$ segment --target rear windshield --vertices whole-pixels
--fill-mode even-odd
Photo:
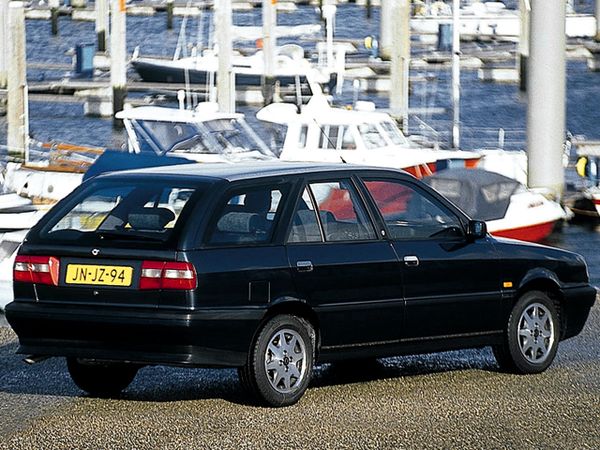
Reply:
[[[160,182],[118,181],[97,181],[77,195],[42,228],[40,238],[65,241],[130,240],[163,242],[168,240],[176,227],[183,212],[194,197],[198,196],[196,187]]]

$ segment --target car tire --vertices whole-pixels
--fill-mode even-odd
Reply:
[[[502,343],[493,347],[493,352],[500,368],[504,371],[521,374],[530,374],[542,372],[548,368],[554,359],[558,348],[560,332],[560,322],[557,307],[551,298],[542,291],[531,291],[522,295],[512,309]]]
[[[270,406],[278,407],[292,405],[300,399],[306,390],[311,379],[314,359],[315,345],[315,332],[309,322],[300,317],[289,315],[279,315],[268,321],[261,329],[251,349],[247,364],[239,370],[240,379],[243,386],[256,396],[260,402]]]
[[[130,385],[139,370],[139,366],[123,363],[113,363],[89,362],[75,358],[67,358],[67,364],[70,375],[74,383],[82,390],[96,397],[112,397],[117,396]]]

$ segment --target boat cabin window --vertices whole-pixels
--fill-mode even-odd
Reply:
[[[326,125],[321,126],[319,148],[324,149],[336,149],[339,131],[339,126]]]
[[[398,128],[394,122],[390,121],[385,121],[381,123],[381,126],[391,141],[395,145],[406,145],[407,141],[406,137],[403,134]]]
[[[144,152],[149,151],[159,154],[163,154],[174,148],[183,146],[197,135],[198,131],[193,125],[185,123],[179,123],[144,120],[133,120],[132,124],[140,146],[140,151]]]
[[[323,149],[352,150],[356,149],[356,142],[350,128],[346,126],[328,125],[320,126],[320,139],[319,148]]]
[[[299,138],[298,143],[298,148],[306,148],[307,139],[308,133],[308,126],[303,124],[300,128]]]
[[[374,149],[384,147],[388,145],[384,137],[376,126],[375,124],[366,123],[359,125],[359,131],[367,149]]]

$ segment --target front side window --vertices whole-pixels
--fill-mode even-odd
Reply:
[[[385,222],[391,239],[425,239],[463,236],[462,226],[457,216],[424,192],[420,191],[410,184],[389,180],[365,180],[365,185]]]
[[[218,214],[210,234],[209,245],[241,245],[266,243],[270,242],[276,222],[280,216],[286,190],[281,187],[274,188],[266,186],[245,189],[228,195],[226,201],[216,210]]]
[[[108,182],[93,184],[77,198],[72,207],[49,222],[41,232],[42,238],[65,240],[77,240],[87,237],[93,237],[97,239],[166,240],[175,226],[183,210],[195,191],[195,188],[162,183]]]
[[[325,125],[320,128],[320,141],[319,148],[324,149],[337,149],[337,143],[340,130],[340,127],[335,125]]]
[[[394,145],[407,145],[407,139],[398,128],[394,122],[390,121],[385,121],[380,124]]]
[[[338,241],[371,240],[377,238],[371,222],[350,180],[311,183],[309,187],[315,199],[318,212],[326,241]]]

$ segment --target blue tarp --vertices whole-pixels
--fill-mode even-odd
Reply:
[[[144,168],[185,164],[193,164],[195,161],[185,158],[173,156],[159,156],[149,153],[137,154],[114,150],[107,150],[93,163],[84,175],[83,180],[87,180],[103,173]]]

